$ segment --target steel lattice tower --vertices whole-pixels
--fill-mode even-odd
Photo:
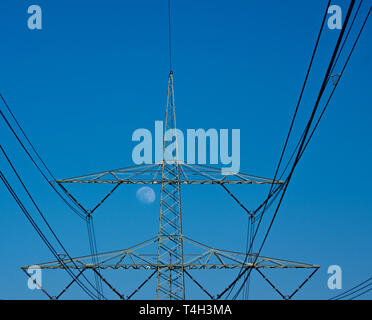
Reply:
[[[278,186],[270,197],[280,190],[284,182],[242,173],[221,174],[221,169],[209,166],[187,163],[179,160],[178,153],[175,105],[173,82],[173,72],[171,71],[168,77],[167,101],[163,142],[163,156],[161,161],[153,163],[106,171],[67,179],[57,180],[56,182],[73,202],[85,212],[87,219],[91,219],[92,215],[112,194],[120,185],[133,184],[161,185],[159,230],[158,235],[141,243],[125,249],[90,255],[46,263],[36,264],[42,269],[70,269],[79,271],[76,278],[70,282],[57,296],[52,296],[43,289],[50,299],[59,299],[83,273],[90,270],[98,277],[121,299],[130,299],[152,278],[157,274],[156,298],[176,300],[186,298],[185,291],[185,276],[193,282],[211,299],[219,298],[223,295],[213,295],[190,273],[194,270],[222,270],[231,269],[242,270],[251,269],[256,270],[283,299],[289,299],[300,290],[320,267],[315,265],[273,258],[258,256],[251,252],[242,253],[218,249],[212,247],[191,239],[182,234],[181,196],[181,185],[218,185],[223,187],[239,206],[249,213],[252,231],[254,231],[254,219],[260,214],[259,210],[248,211],[242,203],[227,189],[226,185],[274,185]],[[311,269],[311,273],[292,294],[286,296],[262,273],[263,269]],[[72,183],[103,184],[111,184],[116,186],[91,210],[86,210],[67,189],[64,185]],[[121,293],[102,275],[102,271],[107,269],[120,270],[144,270],[151,271],[150,275],[130,294],[125,295]],[[184,253],[185,245],[199,251],[196,253]],[[141,250],[151,248],[158,253],[144,254]],[[167,130],[175,137],[175,141],[166,136]],[[26,271],[32,266],[25,266],[21,268],[30,276]],[[259,207],[260,208],[271,199],[267,198]]]
[[[178,148],[176,128],[176,117],[174,100],[173,73],[170,72],[168,80],[168,87],[167,102],[165,124],[165,133],[168,129],[173,130],[173,134],[176,140],[176,159],[172,159],[172,155],[166,155],[165,150],[172,142],[167,139],[164,133],[163,144],[163,159],[162,163],[160,211],[159,233],[158,254],[158,264],[161,265],[183,264],[183,249],[182,228],[181,205],[180,176],[180,167],[177,160],[178,152]],[[166,268],[159,268],[157,272],[157,284],[156,295],[157,299],[161,299],[165,297],[172,299],[185,299],[184,280],[184,273],[182,269],[175,269],[164,267]]]

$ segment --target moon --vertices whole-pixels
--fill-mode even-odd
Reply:
[[[151,188],[146,186],[138,189],[136,193],[136,196],[139,201],[144,203],[149,204],[154,202],[156,197],[154,190]]]

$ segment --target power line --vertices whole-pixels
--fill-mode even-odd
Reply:
[[[11,167],[14,173],[36,209],[42,219],[51,233],[66,255],[77,268],[77,266],[56,234],[46,219],[40,208],[30,193],[28,189],[24,183],[18,172],[15,168],[12,162],[1,145],[0,144],[0,149]],[[40,235],[42,234],[41,230],[34,221],[29,212],[26,216],[30,222],[33,221],[32,224],[37,232],[42,238],[42,239],[46,239],[46,237]],[[6,180],[5,175],[3,181],[6,185],[9,191],[14,190],[10,187],[9,189],[10,184],[4,182],[8,180]],[[74,276],[72,272],[70,274],[80,286],[82,285],[78,279]],[[21,200],[17,201],[16,198],[19,199],[19,198],[14,191],[10,192],[14,198],[13,194],[15,194],[17,203],[21,203]],[[24,209],[28,212],[22,204],[21,210],[25,213]],[[83,275],[88,282],[92,286],[88,279]],[[86,288],[85,292],[90,289]],[[54,252],[55,252],[54,248],[52,247]],[[50,248],[51,245],[47,247]],[[58,258],[60,256],[57,254]],[[62,261],[59,259],[60,263]]]
[[[355,286],[350,289],[346,290],[346,291],[335,296],[329,299],[330,300],[338,300],[343,299],[348,296],[352,294],[356,293],[361,290],[368,286],[372,285],[372,282],[367,285],[367,286],[360,288],[359,287],[368,282],[372,280],[372,277],[371,277]],[[358,289],[355,291],[353,290]]]
[[[356,0],[351,0],[346,16],[343,27],[340,33],[329,64],[322,83],[321,87],[310,117],[306,126],[304,134],[295,160],[293,164],[290,172],[286,180],[283,191],[268,228],[259,248],[255,261],[256,261],[267,239],[269,233],[272,227],[274,221],[276,217],[292,176],[295,168],[297,165],[302,155],[303,148],[311,125],[317,110],[321,98],[325,90],[329,77],[329,75],[336,57],[339,48],[347,25],[354,5]],[[244,286],[246,280],[244,280],[234,297],[235,300],[239,294]],[[234,285],[241,277],[247,270],[246,268],[235,280]],[[220,297],[226,292],[226,288],[219,296]],[[247,272],[251,273],[251,269]]]
[[[354,16],[344,40],[341,46],[341,48],[336,59],[332,69],[331,71],[331,75],[333,73],[334,69],[335,65],[336,66],[340,56],[342,52],[346,42],[347,42],[348,37],[353,26],[359,11],[361,6],[363,2],[363,0],[361,0],[357,9]]]
[[[0,110],[1,115],[13,134],[16,138],[20,144],[23,149],[36,167],[40,173],[47,182],[53,189],[57,194],[73,211],[73,212],[86,221],[88,229],[88,236],[91,252],[94,258],[92,259],[96,262],[97,249],[96,240],[94,234],[91,229],[92,227],[90,222],[87,217],[83,215],[65,199],[59,191],[55,187],[47,177],[46,175],[36,162],[23,143],[15,131],[3,112]],[[3,96],[0,93],[0,96],[6,108],[15,122],[18,128],[26,140],[37,157],[53,180],[55,182],[56,178],[43,160],[38,152],[30,140],[17,119]],[[95,273],[94,275],[98,292],[100,297],[103,297],[103,291],[101,278]],[[86,210],[80,205],[73,201],[72,201],[82,212],[86,213]],[[71,199],[73,199],[71,195],[66,191],[67,196]],[[81,275],[84,277],[86,275]]]
[[[350,52],[342,69],[340,74],[338,76],[338,80],[335,84],[327,101],[323,108],[315,125],[308,139],[302,152],[303,153],[307,147],[315,131],[319,124],[319,123],[323,116],[335,91],[344,72],[358,41],[363,30],[369,17],[371,11],[371,7],[368,13],[359,32]],[[280,179],[284,174],[293,158],[299,146],[304,134],[305,130],[304,131],[294,150],[281,175]],[[346,42],[344,41],[338,56],[337,58],[339,58],[342,50]],[[359,10],[360,6],[363,1],[361,1],[355,16],[354,15],[353,23]],[[336,65],[337,61],[335,61],[332,71]],[[347,35],[350,33],[351,29],[350,27]]]
[[[58,190],[54,186],[40,167],[36,162],[19,137],[8,120],[4,113],[0,109],[0,114],[7,125],[13,134],[20,144],[22,148],[40,173],[47,182],[57,194],[73,212],[81,218],[85,219],[84,215],[81,213],[66,200]],[[15,116],[2,94],[0,94],[0,97],[16,124],[19,129],[23,135],[42,164],[53,180],[54,181],[56,180],[50,169],[46,165],[34,146],[33,145],[18,121]]]
[[[259,226],[265,212],[279,195],[281,194],[280,200],[265,236],[258,252],[254,260],[253,265],[255,265],[257,259],[267,238],[286,191],[294,170],[302,156],[321,118],[321,116],[312,131],[309,138],[307,138],[309,133],[317,111],[319,103],[322,97],[332,72],[336,64],[351,29],[351,26],[350,28],[340,50],[338,49],[342,39],[352,11],[355,0],[352,0],[346,17],[345,23],[334,50],[330,64],[328,68],[311,115],[306,126],[293,155],[294,156],[297,150],[297,154],[289,174],[284,185],[280,185],[278,188],[274,188],[274,183],[268,182],[271,184],[269,193],[262,207],[260,206],[256,212],[262,211],[259,217],[259,224],[255,232],[254,236],[257,234]],[[305,82],[302,88],[299,100],[295,110],[294,116],[288,133],[273,181],[275,181],[281,167],[281,164],[286,150],[288,141],[290,137],[292,129],[306,84],[316,49],[315,47],[308,72],[305,78]],[[96,257],[97,248],[94,230],[93,221],[90,220],[90,214],[92,211],[87,212],[81,205],[80,208],[89,216],[84,218],[87,222],[88,232],[93,261],[97,261],[97,255]],[[169,46],[170,69],[172,70],[171,43],[171,35],[170,0],[168,0]],[[233,291],[232,290],[239,279],[247,270],[247,268],[243,273],[241,267],[240,273],[232,285],[227,288],[218,298],[222,297],[225,292],[230,291],[229,294]],[[254,237],[252,237],[252,233],[249,233],[249,237],[247,234],[247,253],[253,246]],[[235,297],[236,298],[249,279],[252,269],[249,269],[249,273],[247,274],[243,283]],[[225,189],[241,207],[250,214],[250,218],[252,218],[251,214],[227,188]],[[326,105],[327,106],[334,91],[334,89]],[[316,46],[318,45],[320,35],[319,33]],[[323,23],[320,32],[322,31],[324,23],[324,18]],[[348,58],[343,70],[344,70],[349,59]],[[71,200],[71,195],[67,193],[68,196]],[[358,13],[361,2],[356,13]],[[356,17],[355,15],[352,24],[353,24]],[[365,287],[358,289],[359,290],[365,289]],[[253,222],[251,225],[253,232]],[[97,281],[97,286],[99,291],[99,286]],[[96,269],[92,270],[97,273]],[[246,255],[245,260],[246,262],[247,257]],[[27,152],[26,148],[23,149]]]
[[[330,72],[337,54],[345,29],[348,24],[349,19],[354,5],[356,0],[351,0],[346,16],[343,27],[341,31],[335,47],[329,64],[322,83],[319,93],[317,98],[312,112],[305,130],[304,136],[302,141],[294,163],[285,183],[284,188],[277,206],[268,228],[261,244],[258,251],[257,256],[258,257],[266,241],[273,224],[278,212],[283,199],[288,187],[290,181],[293,175],[294,170],[298,163],[302,155],[302,150],[308,133],[318,107],[321,98],[325,90],[329,77]],[[242,289],[239,288],[237,295]],[[235,298],[238,296],[236,295],[233,297]]]
[[[334,93],[336,89],[339,82],[340,81],[337,81],[321,113],[305,145],[301,153],[301,157],[302,155],[309,143],[325,112]],[[361,34],[368,20],[372,7],[370,7],[370,8],[367,15],[366,16],[362,26],[359,32],[350,52],[342,69],[339,78],[340,80],[346,68],[357,44]]]
[[[362,3],[363,3],[363,0],[361,0],[355,14],[349,29],[346,35],[340,50],[334,64],[332,68],[331,73],[333,73],[335,66],[336,66],[341,54],[342,54],[346,41],[347,40],[354,23],[357,16]],[[304,130],[298,142],[284,168],[279,178],[281,180],[283,176],[287,170],[293,158],[296,153],[303,138],[303,137],[305,130]],[[337,86],[342,75],[342,71],[338,76],[338,79],[324,108],[319,118],[315,127],[316,128],[326,108],[332,97],[334,91]],[[315,130],[314,129],[312,133],[310,136],[311,138]],[[349,55],[350,58],[353,48],[351,52]],[[345,65],[343,69],[345,69],[346,65]],[[363,28],[363,26],[361,30],[362,32]],[[358,35],[357,40],[359,37]],[[330,81],[330,79],[327,80]]]
[[[317,50],[319,45],[320,39],[324,26],[328,12],[328,8],[332,0],[328,0],[328,3],[326,7],[318,34],[316,40],[310,60],[304,80],[292,118],[291,122],[285,141],[274,175],[273,181],[275,181],[283,159],[293,128],[298,112],[302,99],[303,95],[310,73]],[[263,215],[267,208],[267,201],[266,201],[263,208],[262,212],[260,216],[258,224],[256,228],[249,247],[247,253],[251,252],[253,244],[255,240],[262,221]],[[272,193],[273,188],[274,184],[271,184],[268,194],[267,198],[269,198]],[[229,294],[231,293],[235,285],[233,285],[231,289]],[[241,269],[238,276],[244,271]],[[246,276],[249,277],[250,273]]]
[[[366,285],[362,287],[361,287],[354,291],[347,294],[345,294],[341,297],[333,300],[339,300],[347,298],[367,288],[369,288],[368,289],[348,299],[351,300],[352,300],[372,290],[372,283],[370,283]]]
[[[88,215],[86,220],[86,224],[88,233],[88,236],[91,254],[93,263],[96,265],[98,264],[98,260],[97,255],[98,254],[97,247],[96,239],[94,230],[93,217],[94,216]],[[94,273],[96,285],[101,297],[103,297],[103,293],[102,280],[98,273]]]
[[[372,289],[372,288],[368,288],[370,289],[366,290],[363,292],[349,299],[350,300],[354,300],[354,299],[359,297],[371,291]]]
[[[362,296],[360,295],[364,294],[370,290],[372,290],[372,283],[369,284],[364,286],[352,292],[350,292],[350,293],[343,296],[342,299],[344,299],[350,296],[359,292],[364,289],[369,288],[368,290],[362,292],[355,296],[350,298],[350,300],[352,300],[356,298],[357,297]],[[341,298],[337,299],[335,300],[340,300]]]
[[[320,29],[318,33],[315,45],[312,54],[307,71],[305,77],[300,93],[296,106],[286,138],[280,157],[274,176],[273,181],[275,181],[283,159],[293,128],[298,112],[302,99],[303,95],[310,73],[316,53],[319,45],[320,39],[328,12],[328,8],[330,4],[331,0],[329,0],[324,13]],[[266,202],[263,209],[259,222],[252,240],[252,242],[254,241],[258,232],[264,213],[266,210],[267,202]],[[274,184],[272,184],[269,191],[268,196],[271,194]]]
[[[0,171],[0,178],[19,207],[23,213],[29,221],[37,233],[48,248],[56,259],[60,262],[63,268],[82,289],[87,293],[89,297],[94,298],[98,298],[83,284],[82,284],[64,262],[51,244],[37,225],[30,214],[9,183],[1,170]]]

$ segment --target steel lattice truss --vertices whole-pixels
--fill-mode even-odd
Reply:
[[[280,184],[285,183],[282,181],[275,181],[274,180],[242,173],[233,173],[229,175],[222,175],[221,169],[204,165],[194,164],[189,164],[185,162],[178,161],[172,165],[179,166],[179,176],[162,177],[162,174],[164,161],[159,161],[158,163],[141,165],[112,170],[81,176],[65,179],[58,180],[57,183],[96,183],[119,184],[156,184],[167,183],[192,184],[232,184],[236,185],[243,184]],[[166,162],[172,164],[171,159]]]
[[[303,263],[258,256],[250,252],[242,253],[216,249],[193,240],[183,235],[182,228],[181,201],[181,185],[208,184],[222,185],[225,189],[243,209],[250,214],[251,221],[254,221],[255,213],[248,211],[226,187],[226,185],[267,184],[283,185],[284,181],[278,181],[247,174],[230,172],[222,174],[221,169],[204,165],[190,164],[177,160],[178,149],[175,158],[166,154],[166,148],[171,144],[164,136],[163,145],[163,160],[153,164],[147,164],[112,170],[71,178],[55,181],[77,205],[84,210],[88,218],[92,215],[95,210],[122,184],[159,184],[161,188],[159,232],[157,236],[139,244],[126,249],[74,258],[61,261],[37,264],[42,269],[62,269],[67,268],[80,270],[78,277],[87,270],[91,270],[114,292],[122,299],[129,299],[143,287],[153,276],[157,275],[156,299],[185,299],[185,276],[191,279],[206,294],[211,298],[215,298],[189,273],[193,270],[254,269],[285,299],[290,298],[304,285],[317,270],[319,266]],[[150,270],[151,274],[132,294],[125,296],[117,291],[102,275],[100,271],[105,269],[126,270]],[[289,296],[283,295],[262,272],[263,269],[311,269],[313,273]],[[87,210],[70,194],[65,185],[70,183],[113,184],[114,188],[91,210]],[[171,71],[168,80],[168,93],[165,125],[165,129],[176,130],[176,116],[174,103],[173,76]],[[58,295],[53,297],[44,291],[50,298],[58,298],[77,280],[75,279]],[[21,268],[25,271],[31,266],[26,266]],[[143,252],[145,248],[151,252]]]
[[[167,273],[173,273],[173,279],[175,279],[174,274],[181,276],[185,274],[191,280],[211,299],[215,299],[217,296],[210,294],[190,272],[197,270],[220,270],[243,269],[253,269],[257,271],[283,299],[291,298],[313,275],[320,267],[309,264],[261,256],[250,254],[217,249],[191,239],[185,236],[181,236],[183,246],[187,247],[190,253],[183,254],[182,259],[184,261],[179,263],[175,262],[168,263],[162,259],[159,263],[159,256],[156,252],[162,237],[159,235],[129,248],[102,253],[96,256],[96,262],[92,264],[92,256],[90,255],[39,264],[38,268],[48,270],[63,269],[67,267],[71,269],[76,269],[80,271],[79,276],[84,272],[91,270],[101,277],[101,278],[110,289],[122,299],[131,299],[155,274],[159,274],[159,269],[164,275],[162,280],[167,281]],[[308,269],[312,271],[311,273],[292,294],[286,296],[276,287],[272,283],[262,272],[266,269]],[[148,270],[150,274],[131,294],[125,295],[121,293],[110,284],[107,279],[102,276],[101,270]],[[71,281],[57,296],[51,296],[46,292],[51,299],[58,299],[76,280]],[[167,293],[165,289],[159,291],[159,299],[162,297],[161,292]],[[176,299],[177,290],[175,294],[167,298]],[[21,267],[26,273],[29,266]]]
[[[212,269],[230,269],[243,268],[247,269],[251,268],[258,269],[301,269],[299,268],[312,269],[317,266],[309,264],[260,256],[256,259],[256,255],[217,249],[201,243],[182,235],[183,243],[195,249],[195,253],[184,254],[183,263],[161,263],[160,267],[164,269],[184,269],[189,270]],[[126,249],[118,250],[102,253],[97,255],[97,263],[92,263],[91,255],[62,260],[63,264],[57,261],[37,265],[42,269],[64,269],[63,263],[72,269],[134,269],[155,270],[159,270],[158,254],[149,252],[143,250],[150,249],[154,251],[158,245],[161,237],[157,236]],[[25,269],[28,267],[21,267]]]
[[[157,268],[157,280],[156,299],[177,299],[175,300],[185,299],[184,278],[184,273],[183,268],[175,268],[163,267],[165,265],[172,265],[181,266],[184,264],[182,228],[181,207],[180,176],[181,169],[176,161],[169,162],[163,161],[161,165],[161,188],[160,211],[160,219],[158,243],[158,250],[157,265],[162,267]],[[176,117],[174,101],[173,82],[173,77],[171,72],[168,81],[168,89],[166,115],[165,126],[165,130],[173,130],[174,135],[176,128]],[[165,151],[172,143],[164,138],[163,144],[164,148],[163,155],[164,160],[168,158]]]

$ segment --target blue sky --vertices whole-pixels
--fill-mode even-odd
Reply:
[[[89,1],[37,2],[5,0],[0,3],[1,20],[0,89],[45,161],[58,178],[68,177],[132,165],[131,152],[135,144],[131,140],[132,132],[139,127],[153,130],[155,120],[163,120],[165,110],[168,68],[167,1]],[[224,128],[241,130],[241,171],[267,177],[273,176],[301,87],[325,7],[325,1],[208,1],[173,1],[173,57],[178,128]],[[322,122],[295,173],[262,255],[312,263],[322,267],[315,277],[296,297],[303,299],[325,299],[338,293],[327,288],[328,265],[341,265],[343,272],[343,287],[347,289],[369,277],[372,262],[370,234],[372,219],[370,130],[372,120],[370,83],[371,65],[371,26],[369,21]],[[5,189],[0,186],[0,228],[1,272],[0,299],[42,299],[43,293],[29,290],[20,266],[54,260],[37,236]],[[222,249],[244,250],[247,218],[222,189],[214,186],[187,187],[183,188],[184,233],[194,239]],[[151,237],[158,231],[159,191],[153,204],[141,204],[136,197],[137,187],[122,187],[97,213],[95,219],[99,251],[125,248]],[[0,124],[1,141],[52,225],[72,255],[85,255],[89,250],[85,226],[53,193],[27,159],[5,126]],[[339,31],[326,28],[294,134],[299,134],[306,116],[312,108]],[[248,207],[268,191],[264,186],[245,186],[232,188]],[[106,275],[126,294],[146,277],[120,273]],[[43,11],[43,30],[33,32],[27,28],[27,7],[32,4],[39,4]],[[255,276],[252,283],[251,298],[279,298],[269,287]],[[221,277],[211,273],[198,276],[218,293],[235,273]],[[54,292],[68,280],[61,271],[44,275],[44,285]],[[90,204],[105,191],[90,185],[75,190],[82,200]],[[290,285],[296,276],[278,271],[272,278],[277,284]],[[0,168],[23,195],[4,159],[0,157]],[[139,298],[153,298],[155,291],[152,283]],[[69,298],[86,298],[77,288],[72,288]],[[367,0],[356,23],[359,28],[367,11]],[[203,298],[202,294],[190,287],[189,298]],[[341,6],[345,15],[349,1],[335,2]]]

